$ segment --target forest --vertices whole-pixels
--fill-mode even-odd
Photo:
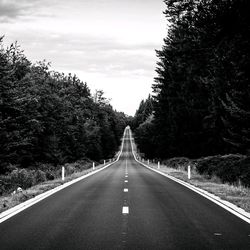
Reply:
[[[66,163],[75,162],[79,160],[90,159],[96,161],[112,158],[119,148],[121,136],[126,125],[126,114],[115,111],[104,96],[103,91],[97,90],[92,96],[88,86],[74,75],[60,73],[50,69],[50,64],[45,61],[32,64],[25,56],[19,45],[13,44],[6,48],[3,43],[3,36],[0,40],[0,173],[3,174],[11,171],[17,168],[27,168],[38,169],[43,164],[48,164],[55,168]]]
[[[175,0],[165,0],[165,15],[168,28],[168,33],[161,50],[156,51],[158,59],[156,70],[157,76],[153,85],[153,95],[142,101],[131,124],[135,132],[135,139],[140,150],[147,158],[164,160],[174,157],[187,157],[193,159],[210,156],[237,154],[242,156],[229,161],[240,174],[248,172],[248,182],[250,186],[250,160],[249,156],[250,150],[250,70],[250,18],[249,14],[250,4],[248,0],[187,0],[183,1]],[[224,166],[224,172],[231,168]]]
[[[115,111],[101,89],[92,94],[87,84],[83,82],[75,75],[62,73],[51,70],[50,62],[42,61],[34,64],[28,60],[18,44],[13,44],[8,47],[4,46],[4,37],[0,37],[0,174],[8,173],[17,169],[42,169],[41,165],[56,169],[64,164],[83,160],[100,161],[113,157],[120,144],[120,138],[128,122],[134,133],[136,142],[142,155],[146,158],[164,161],[176,157],[184,157],[191,159],[210,157],[208,161],[202,161],[197,167],[201,173],[222,175],[229,170],[235,174],[226,178],[233,182],[240,178],[246,184],[250,186],[250,83],[249,75],[250,61],[250,3],[246,0],[164,0],[166,8],[164,12],[168,33],[163,42],[162,49],[156,51],[158,59],[156,70],[157,76],[153,85],[153,94],[141,102],[134,117],[127,117],[124,113]],[[220,156],[224,157],[222,162]]]

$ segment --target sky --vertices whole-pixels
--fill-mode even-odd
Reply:
[[[152,91],[151,87],[154,82],[156,64],[157,60],[155,49],[162,49],[163,39],[167,34],[166,20],[163,13],[165,7],[162,0],[0,0],[0,36],[4,35],[4,45],[8,46],[15,41],[20,45],[28,59],[34,63],[45,59],[52,64],[52,69],[60,72],[76,74],[81,80],[87,83],[93,93],[96,89],[103,90],[106,97],[111,99],[111,103],[114,109],[133,116],[141,100],[146,98]]]

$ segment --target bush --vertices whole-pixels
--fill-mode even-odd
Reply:
[[[76,167],[72,164],[66,164],[65,167],[65,171],[66,175],[70,175],[76,172],[77,172],[78,168]]]
[[[54,180],[55,178],[55,176],[50,172],[46,172],[46,179],[49,180]]]
[[[77,172],[80,172],[87,169],[92,168],[92,166],[93,162],[89,160],[84,160],[86,159],[82,160],[72,163],[68,163],[64,165],[65,169],[66,175],[70,175]],[[96,166],[99,165],[99,162],[96,162]]]
[[[221,156],[213,156],[209,157],[203,158],[197,160],[197,163],[196,168],[199,173],[203,175],[207,175],[210,179],[216,173],[218,165],[219,165],[220,159]]]
[[[172,158],[162,162],[162,164],[163,164],[169,167],[176,169],[180,169],[187,170],[188,165],[189,165],[193,162],[189,159],[184,157],[175,157],[177,158]]]
[[[220,178],[222,182],[226,182],[231,184],[235,184],[241,181],[243,185],[248,186],[250,186],[250,158],[242,155],[227,155],[223,156],[217,155],[218,156],[213,156],[204,158],[197,160],[197,164],[196,167],[197,171],[201,174],[206,175],[210,178],[213,176],[216,176]]]
[[[11,184],[10,176],[6,175],[1,175],[0,178],[0,195],[1,195],[7,192],[12,189],[12,182]]]
[[[34,173],[36,171],[32,170],[20,169],[15,169],[17,170],[13,170],[10,174],[10,180],[13,184],[13,187],[15,187],[15,189],[19,186],[23,188],[24,189],[28,188],[32,186],[36,183],[36,181]]]
[[[55,167],[50,164],[46,164],[38,163],[33,167],[36,169],[21,169],[14,165],[9,165],[8,170],[4,175],[0,175],[0,195],[11,192],[15,190],[19,187],[26,189],[32,186],[45,181],[49,180],[53,180],[56,178],[61,178],[61,166]],[[68,175],[88,169],[92,167],[92,161],[87,159],[83,159],[77,162],[64,165],[65,169],[65,174]]]
[[[52,164],[44,163],[37,163],[35,167],[35,168],[40,170],[44,172],[45,174],[46,180],[53,180],[58,177],[59,177],[58,168],[55,168]]]
[[[21,189],[26,189],[41,182],[43,182],[47,180],[46,174],[44,171],[40,170],[20,169],[14,169],[8,174],[7,174],[0,176],[0,194],[11,192],[19,187],[23,188]]]
[[[43,182],[47,180],[46,175],[46,173],[45,172],[41,170],[37,170],[35,173],[35,179],[36,183],[35,184]]]
[[[77,160],[77,165],[79,170],[82,171],[88,169],[92,167],[92,161],[88,159],[83,159],[78,161]]]
[[[250,157],[246,157],[248,158],[243,159],[239,162],[239,166],[241,174],[240,176],[240,180],[244,186],[250,187]]]

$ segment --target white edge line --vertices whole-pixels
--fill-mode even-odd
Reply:
[[[24,210],[39,202],[57,192],[69,186],[99,172],[109,167],[119,161],[124,145],[124,140],[125,132],[124,132],[121,146],[121,150],[118,155],[116,160],[113,162],[103,167],[93,171],[87,174],[68,182],[62,184],[62,185],[55,188],[47,191],[35,197],[28,200],[1,213],[0,214],[0,224],[10,218]]]
[[[188,183],[171,176],[155,169],[151,168],[138,160],[135,155],[132,142],[131,131],[129,130],[132,153],[134,157],[135,161],[136,161],[143,166],[149,169],[178,183],[182,185],[199,194],[204,197],[223,208],[241,219],[250,224],[250,213],[246,212],[244,209],[240,208],[233,204],[229,202],[224,200],[219,197],[199,188],[192,185]]]

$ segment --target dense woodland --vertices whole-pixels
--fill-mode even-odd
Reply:
[[[131,124],[134,129],[137,143],[141,151],[149,158],[165,159],[178,156],[183,156],[191,158],[220,154],[238,154],[249,155],[250,151],[250,52],[250,2],[246,0],[165,0],[166,8],[165,14],[169,28],[167,36],[164,40],[164,44],[161,50],[157,51],[158,61],[156,71],[158,75],[153,86],[154,96],[142,101]]]
[[[126,124],[126,117],[124,113],[114,111],[108,101],[103,95],[103,91],[98,91],[92,96],[87,85],[71,74],[68,75],[50,70],[50,65],[43,61],[33,65],[25,56],[18,45],[13,44],[6,49],[3,45],[3,38],[0,38],[0,173],[3,173],[14,167],[27,168],[38,168],[40,163],[47,163],[56,166],[87,158],[97,161],[113,157],[120,144],[120,139]]]
[[[13,168],[28,168],[37,169],[44,163],[54,167],[84,159],[99,160],[112,157],[118,148],[123,130],[128,121],[134,131],[136,142],[140,151],[146,158],[169,159],[175,157],[185,157],[193,159],[210,156],[204,161],[195,162],[198,171],[212,177],[214,173],[225,181],[233,182],[240,180],[246,185],[250,186],[250,60],[250,2],[246,0],[164,0],[166,7],[165,13],[168,32],[161,50],[157,51],[158,61],[156,68],[157,76],[153,85],[154,94],[141,102],[135,116],[128,118],[125,114],[114,111],[102,91],[98,91],[92,96],[87,85],[74,76],[52,71],[49,64],[44,61],[33,65],[15,43],[5,50],[3,46],[3,38],[0,38],[0,173],[13,170]]]

